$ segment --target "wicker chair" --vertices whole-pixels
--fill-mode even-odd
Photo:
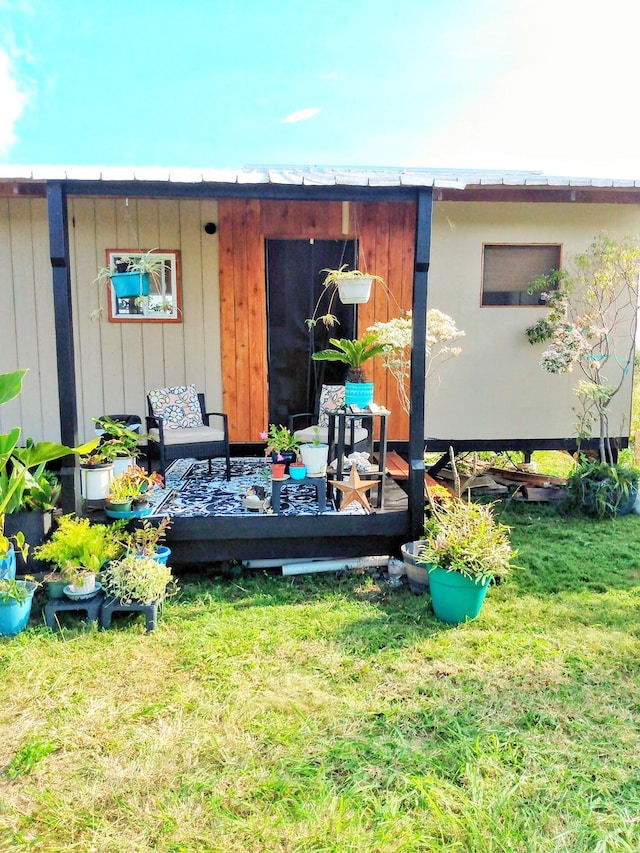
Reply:
[[[322,385],[317,406],[317,411],[313,413],[300,413],[289,416],[289,429],[304,443],[311,442],[317,437],[319,441],[329,445],[328,426],[329,413],[343,408],[345,399],[345,385]],[[349,430],[346,439],[345,446],[351,450],[368,438],[368,432],[359,420],[351,420]],[[295,430],[296,423],[300,422],[308,424]],[[333,440],[338,440],[336,435]]]
[[[208,459],[211,474],[211,459],[215,457],[226,457],[226,479],[231,480],[230,457],[227,414],[220,412],[206,412],[204,394],[195,392],[195,386],[179,386],[151,391],[147,394],[148,415],[146,419],[148,438],[148,467],[151,471],[153,459],[159,459],[160,473],[164,478],[168,461],[184,458]],[[181,420],[180,409],[183,416]]]

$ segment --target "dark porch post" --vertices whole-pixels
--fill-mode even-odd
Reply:
[[[417,205],[412,318],[412,347],[410,385],[409,472],[409,491],[408,495],[410,524],[412,539],[417,539],[422,535],[424,524],[424,477],[425,473],[424,454],[424,424],[426,353],[426,329],[428,274],[430,257],[432,215],[432,188],[419,191],[417,199]]]
[[[77,404],[70,273],[67,204],[66,189],[62,182],[47,183],[48,217],[54,303],[54,315],[56,334],[56,347],[60,425],[62,443],[71,446],[77,446],[78,440]],[[62,503],[65,512],[77,511],[77,498],[75,457],[69,456],[64,459],[61,471]]]

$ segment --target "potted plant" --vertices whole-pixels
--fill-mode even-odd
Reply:
[[[384,345],[378,342],[375,334],[367,333],[360,339],[341,339],[331,338],[329,342],[334,348],[312,353],[312,359],[319,361],[327,361],[342,362],[348,366],[348,370],[345,385],[345,405],[350,406],[354,405],[360,408],[364,408],[372,402],[374,386],[372,382],[367,382],[362,364],[384,351]]]
[[[93,419],[96,424],[96,430],[101,436],[100,443],[101,447],[107,447],[114,463],[114,476],[120,474],[130,466],[136,463],[140,439],[146,436],[141,436],[138,429],[128,426],[124,423],[107,415]]]
[[[297,480],[303,480],[307,474],[307,468],[300,456],[300,449],[298,449],[296,460],[289,464],[289,473],[292,479]]]
[[[160,293],[164,275],[165,263],[164,258],[154,254],[158,250],[152,249],[144,253],[118,257],[111,266],[100,268],[94,282],[100,289],[108,282],[114,289],[117,298],[136,298],[149,296],[152,282],[156,291]]]
[[[429,575],[429,585],[435,616],[449,624],[457,624],[476,617],[480,611],[489,585],[492,581],[502,579],[508,575],[516,552],[511,549],[508,535],[509,528],[496,521],[492,505],[465,501],[459,496],[449,496],[437,503],[429,493],[430,516],[425,523],[425,538],[418,551],[418,562],[426,565]]]
[[[121,532],[124,522],[119,522],[109,525],[91,523],[88,518],[79,518],[72,514],[60,516],[57,526],[49,540],[35,549],[35,557],[55,565],[58,573],[69,583],[72,593],[84,594],[96,589],[96,576],[108,561],[121,556],[123,549],[120,539]]]
[[[267,442],[265,450],[265,456],[270,456],[274,465],[284,464],[285,468],[283,474],[291,462],[295,462],[301,442],[287,427],[274,424],[270,424],[267,431],[262,431],[260,434],[261,439]]]
[[[325,476],[328,460],[328,444],[324,443],[320,440],[320,430],[318,426],[313,426],[314,435],[311,441],[300,445],[300,451],[302,459],[307,469],[308,476],[312,478]]]
[[[101,574],[102,582],[106,593],[120,605],[138,604],[142,605],[161,604],[167,596],[177,592],[177,586],[167,565],[149,556],[137,557],[131,553],[117,560],[111,561]],[[111,602],[107,601],[108,606],[112,606]]]
[[[357,270],[349,270],[346,264],[337,269],[323,269],[322,272],[327,273],[323,282],[323,289],[315,305],[313,316],[306,320],[308,328],[313,328],[319,320],[328,328],[333,327],[338,320],[332,313],[333,303],[337,293],[342,304],[358,304],[365,303],[370,299],[371,286],[375,280],[385,286],[383,279],[379,276]],[[327,306],[325,314],[318,316],[319,306],[329,293]]]
[[[616,463],[604,462],[597,459],[589,459],[582,457],[580,464],[568,477],[566,491],[568,502],[590,515],[602,518],[628,514],[633,508],[638,492],[638,481],[640,474],[637,468]]]
[[[127,554],[132,554],[138,557],[151,557],[157,561],[166,563],[171,553],[170,547],[158,543],[164,538],[172,520],[166,515],[157,526],[146,518],[134,529],[130,531],[123,531],[120,540]]]
[[[107,507],[105,511],[109,514],[129,511],[140,512],[148,505],[148,497],[147,492],[155,485],[163,486],[163,478],[159,473],[155,472],[148,473],[141,467],[137,465],[131,465],[109,483],[106,501]]]
[[[14,636],[23,630],[27,625],[31,612],[33,596],[38,584],[30,579],[19,580],[7,578],[0,578],[0,636]]]
[[[17,530],[9,535],[5,531],[5,520],[7,514],[21,510],[28,502],[28,495],[40,493],[45,496],[47,489],[43,479],[46,464],[69,454],[87,452],[97,444],[97,439],[77,448],[72,448],[52,442],[44,442],[34,443],[31,439],[27,439],[25,447],[18,447],[21,431],[19,427],[15,427],[9,433],[0,435],[0,576],[6,575],[15,576],[15,557],[14,544],[21,550],[24,561],[27,553],[23,531]],[[10,373],[0,374],[0,405],[13,399],[20,394],[26,370],[20,370]],[[53,493],[49,490],[49,495],[53,498]]]
[[[58,477],[52,472],[46,470],[43,463],[34,473],[26,472],[24,489],[18,489],[14,494],[14,498],[7,510],[4,523],[6,536],[11,537],[22,534],[26,543],[31,551],[44,541],[51,528],[53,511],[57,508],[61,492],[61,487]],[[33,557],[24,558],[18,552],[17,557],[17,569],[19,574],[32,573],[41,569]]]
[[[80,456],[81,492],[85,500],[101,501],[106,499],[109,489],[109,485],[114,476],[114,449],[108,445],[100,445],[91,452]]]

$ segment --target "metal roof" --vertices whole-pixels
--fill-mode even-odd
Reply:
[[[39,166],[0,164],[0,181],[29,181],[42,182],[52,180],[123,182],[215,183],[244,185],[251,184],[314,186],[383,187],[425,187],[463,189],[468,186],[629,188],[640,187],[640,180],[555,176],[536,171],[504,171],[492,170],[325,166],[246,166],[240,169],[140,167],[108,166]]]

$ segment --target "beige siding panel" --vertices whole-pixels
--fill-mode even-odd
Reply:
[[[633,205],[528,204],[443,202],[435,204],[428,304],[451,315],[467,336],[461,340],[462,355],[444,364],[427,383],[426,435],[440,439],[465,438],[496,439],[558,438],[575,436],[576,417],[572,410],[577,402],[573,390],[581,375],[575,371],[562,377],[544,373],[538,364],[544,347],[529,345],[524,330],[545,314],[545,309],[534,306],[480,307],[483,242],[500,243],[562,243],[564,264],[570,254],[585,250],[595,235],[603,231],[619,237],[640,235],[640,211]],[[631,375],[611,406],[611,434],[628,435],[631,394]]]
[[[2,372],[25,368],[29,370],[20,397],[3,406],[0,417],[0,428],[4,431],[19,425],[23,430],[22,441],[26,438],[58,440],[60,434],[57,395],[57,380],[51,280],[46,203],[43,199],[2,199],[0,209],[0,312],[3,319],[3,336],[0,351],[0,368]]]
[[[132,199],[96,199],[74,198],[70,203],[75,213],[75,227],[70,228],[72,239],[74,317],[77,325],[77,350],[80,437],[91,437],[93,428],[92,418],[104,413],[146,414],[146,391],[156,387],[193,381],[207,394],[207,402],[221,401],[222,392],[219,323],[219,304],[217,236],[206,235],[202,227],[205,221],[217,221],[217,204],[213,201]],[[105,264],[105,253],[108,248],[137,249],[163,248],[181,251],[183,296],[183,323],[108,323],[107,293],[102,298],[104,313],[99,322],[90,318],[91,311],[97,307],[96,287],[91,285],[99,267]]]

